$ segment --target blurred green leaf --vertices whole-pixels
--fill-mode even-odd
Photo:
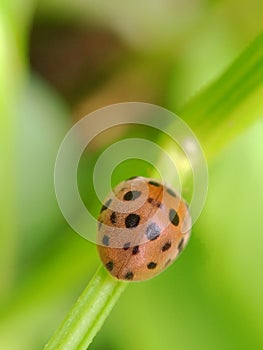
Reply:
[[[16,163],[14,137],[17,133],[16,120],[16,104],[20,91],[23,79],[24,71],[22,61],[23,54],[19,51],[19,44],[21,44],[21,39],[18,34],[15,21],[10,13],[8,4],[4,2],[0,6],[0,103],[0,187],[1,198],[0,205],[0,230],[1,234],[0,261],[0,293],[7,293],[14,276],[15,256],[16,243],[15,240],[16,224],[14,219],[14,215],[16,208],[15,200],[16,194],[16,182],[15,175]]]
[[[21,176],[17,189],[18,207],[20,208],[17,219],[19,225],[20,235],[17,240],[20,247],[18,256],[21,273],[24,273],[23,269],[26,258],[43,247],[50,238],[50,236],[58,235],[57,231],[64,226],[64,218],[60,215],[60,211],[57,203],[54,188],[54,175],[53,171],[58,148],[65,134],[70,127],[69,116],[69,111],[62,99],[47,85],[36,76],[32,76],[24,86],[23,96],[20,101],[19,122],[19,134],[17,137],[17,143],[19,146],[17,168]]]
[[[210,159],[217,153],[232,139],[257,119],[263,116],[263,77],[263,32],[257,38],[234,62],[219,78],[189,101],[182,110],[180,115],[193,129],[201,143],[207,158]]]

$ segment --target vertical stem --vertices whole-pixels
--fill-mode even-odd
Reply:
[[[45,346],[45,350],[57,350],[61,349],[74,350],[86,350],[96,334],[99,330],[128,283],[119,281],[112,278],[102,265],[96,273],[93,278],[75,304],[61,325],[50,340]]]

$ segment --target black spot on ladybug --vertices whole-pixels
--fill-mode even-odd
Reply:
[[[162,208],[162,203],[160,202],[155,201],[153,198],[149,198],[147,199],[148,203],[149,203],[153,205],[159,207],[157,208]]]
[[[112,199],[109,199],[102,207],[100,211],[100,213],[107,209],[108,209],[109,206],[112,201]]]
[[[125,219],[125,224],[126,228],[133,228],[137,226],[138,226],[140,220],[140,216],[136,214],[129,214]]]
[[[171,259],[168,259],[165,264],[165,267],[169,265],[171,263]]]
[[[109,237],[105,235],[104,234],[102,241],[102,243],[106,246],[110,245],[109,244]]]
[[[161,185],[160,183],[153,181],[152,181],[147,182],[151,185],[158,187],[162,186]]]
[[[168,248],[169,250],[171,246],[171,242],[166,242],[162,248],[162,252],[164,252],[168,250]]]
[[[139,246],[135,246],[134,248],[133,246],[132,254],[135,255],[139,253]]]
[[[157,265],[158,264],[154,262],[150,262],[147,266],[148,269],[155,269]]]
[[[113,211],[110,217],[110,220],[112,224],[115,224],[117,221],[116,213],[114,212]]]
[[[131,200],[133,201],[140,197],[141,193],[140,191],[129,191],[124,195],[123,199],[126,201],[131,201]]]
[[[167,188],[167,194],[168,192],[171,196],[176,197],[176,193],[172,190],[173,189]]]
[[[149,225],[146,230],[146,236],[148,239],[149,240],[154,240],[158,238],[161,232],[161,230],[157,224],[153,223],[149,224]]]
[[[128,242],[124,244],[123,247],[124,250],[128,250],[130,247],[131,244],[132,243]]]
[[[174,226],[178,226],[179,222],[179,217],[177,213],[174,209],[170,209],[169,214],[169,219]]]
[[[133,272],[130,271],[126,273],[124,277],[124,279],[128,280],[132,280],[134,276]]]
[[[106,264],[106,268],[110,271],[112,271],[114,263],[113,265],[113,261],[110,261]]]
[[[132,180],[138,178],[140,176],[134,176],[129,178],[128,177],[127,181],[130,180]]]
[[[184,238],[182,238],[178,246],[178,250],[180,254],[183,249]]]

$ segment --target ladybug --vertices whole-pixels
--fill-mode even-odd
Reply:
[[[191,229],[191,219],[187,204],[176,191],[157,180],[140,176],[136,176],[122,182],[114,188],[114,189],[106,198],[99,215],[98,222],[98,231],[97,235],[98,243],[98,252],[103,264],[110,273],[119,280],[134,281],[146,280],[156,275],[162,271],[175,260],[184,248],[189,240]]]

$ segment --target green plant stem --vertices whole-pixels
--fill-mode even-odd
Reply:
[[[61,349],[74,350],[86,350],[96,334],[99,330],[121,294],[124,290],[128,283],[119,281],[112,278],[102,265],[96,273],[63,322],[50,340],[45,346],[45,350],[57,350]]]

